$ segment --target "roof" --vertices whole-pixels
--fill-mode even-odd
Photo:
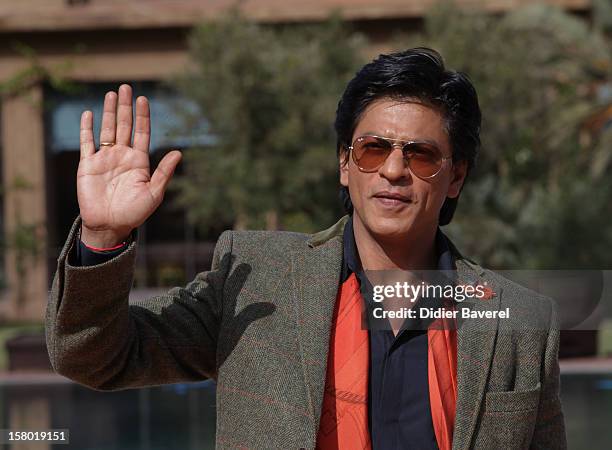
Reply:
[[[204,19],[217,16],[235,5],[249,18],[259,21],[272,23],[314,21],[325,19],[332,12],[337,11],[347,20],[395,19],[420,17],[439,0],[303,0],[299,1],[277,0],[90,0],[0,0],[0,32],[69,31],[74,30],[158,28],[179,27],[190,27]],[[458,5],[479,8],[492,12],[503,12],[530,3],[530,0],[455,0]],[[556,4],[568,10],[587,11],[591,9],[592,0],[542,0],[543,3]]]

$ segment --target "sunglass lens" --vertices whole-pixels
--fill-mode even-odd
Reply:
[[[374,171],[383,165],[392,148],[391,144],[383,139],[378,138],[371,136],[365,136],[357,139],[353,146],[355,161],[362,171]]]
[[[439,151],[435,146],[424,143],[412,143],[408,145],[408,156],[410,169],[419,177],[430,177],[436,174],[440,169],[442,161],[441,155]]]

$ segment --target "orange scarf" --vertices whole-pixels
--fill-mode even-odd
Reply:
[[[345,449],[372,449],[368,427],[368,413],[367,408],[369,353],[368,330],[362,328],[362,315],[364,304],[359,289],[359,283],[354,272],[340,287],[337,298],[330,338],[327,373],[320,424],[317,440],[317,448],[326,450]],[[432,421],[437,442],[440,450],[451,450],[452,442],[457,392],[456,372],[457,358],[456,330],[446,321],[437,320],[428,328],[428,379]]]

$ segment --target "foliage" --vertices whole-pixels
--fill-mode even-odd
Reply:
[[[33,186],[27,178],[20,174],[15,174],[7,188],[0,189],[0,195],[4,196],[9,190],[13,195],[13,208],[12,215],[14,222],[12,229],[3,236],[0,237],[0,251],[3,253],[11,249],[14,253],[14,261],[17,280],[14,287],[15,289],[18,308],[22,308],[25,303],[25,287],[27,284],[27,268],[31,266],[40,256],[42,251],[41,242],[41,235],[43,228],[43,223],[37,223],[25,222],[22,217],[22,198],[20,194],[25,193],[31,190]],[[0,288],[6,288],[4,277],[0,281]]]
[[[610,261],[607,254],[612,242],[612,227],[607,219],[612,215],[612,177],[608,175],[612,161],[612,128],[609,124],[612,58],[610,37],[602,34],[610,22],[606,8],[599,7],[592,28],[584,20],[551,6],[528,5],[501,16],[466,10],[447,3],[437,5],[426,17],[423,33],[400,36],[394,45],[398,50],[423,44],[440,50],[450,68],[468,73],[476,86],[483,112],[482,149],[476,170],[469,177],[455,218],[447,231],[464,252],[492,268],[566,268],[606,267]],[[185,174],[176,185],[182,204],[188,208],[192,220],[204,229],[212,223],[232,224],[236,227],[263,227],[310,231],[333,222],[340,212],[335,194],[338,188],[332,124],[337,99],[358,64],[362,41],[347,32],[336,19],[319,26],[262,27],[232,14],[220,22],[203,24],[191,38],[192,70],[177,82],[181,91],[199,105],[199,114],[207,118],[217,143],[207,148],[193,149],[186,154]]]
[[[0,80],[0,99],[21,95],[28,92],[31,87],[44,83],[48,83],[54,88],[66,92],[75,91],[76,85],[65,76],[72,69],[72,63],[67,60],[50,67],[41,62],[37,52],[32,48],[22,43],[18,42],[13,45],[14,49],[26,62],[24,66],[10,77]]]
[[[18,308],[22,308],[25,303],[25,290],[28,268],[41,257],[44,224],[24,221],[21,210],[22,199],[20,194],[32,189],[32,184],[23,174],[13,174],[11,180],[0,188],[0,196],[5,197],[10,191],[13,195],[11,212],[13,224],[11,230],[3,230],[0,234],[0,257],[8,250],[14,251],[14,261],[17,280],[15,287]],[[0,100],[21,96],[31,102],[33,106],[39,108],[43,105],[32,99],[30,95],[32,88],[43,83],[47,83],[57,90],[68,92],[74,91],[76,84],[69,80],[66,75],[73,65],[70,61],[64,61],[58,64],[49,66],[42,63],[37,52],[26,44],[15,42],[13,46],[14,51],[22,57],[25,63],[20,69],[10,76],[0,80]],[[6,288],[5,271],[0,269],[0,289]],[[3,197],[4,202],[8,201]]]
[[[208,147],[185,151],[184,174],[175,184],[181,204],[188,209],[190,219],[204,229],[211,223],[233,224],[235,228],[280,228],[308,231],[330,224],[340,213],[340,202],[334,194],[338,189],[333,123],[337,102],[345,85],[359,65],[359,52],[363,38],[349,34],[339,20],[333,19],[323,24],[271,28],[246,21],[235,12],[220,20],[201,25],[190,39],[192,70],[177,81],[179,90],[198,105],[197,113],[207,118],[215,143]]]
[[[612,245],[612,227],[608,219],[612,214],[612,177],[608,176],[611,163],[612,125],[605,126],[606,109],[612,107],[612,99],[604,93],[612,84],[612,52],[610,40],[578,18],[551,6],[535,5],[520,8],[500,18],[473,11],[461,10],[446,2],[437,6],[428,15],[424,34],[417,39],[402,36],[396,46],[405,48],[405,42],[430,46],[439,50],[450,68],[468,73],[475,85],[483,113],[482,148],[477,169],[470,176],[449,232],[467,254],[492,267],[538,268],[585,267],[601,268],[611,264],[607,249]]]

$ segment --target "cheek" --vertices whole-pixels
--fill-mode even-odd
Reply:
[[[420,179],[414,183],[413,188],[414,193],[416,194],[422,204],[422,207],[426,209],[436,210],[436,211],[440,209],[447,196],[448,183],[444,182],[432,183]]]
[[[353,165],[350,166],[348,174],[348,188],[353,204],[359,207],[364,204],[368,205],[366,201],[370,191],[369,186],[376,182],[375,181],[376,174],[362,173]]]
[[[361,186],[362,182],[361,178],[363,174],[359,172],[355,165],[351,164],[348,171],[348,185],[351,195],[359,196],[362,192]]]

